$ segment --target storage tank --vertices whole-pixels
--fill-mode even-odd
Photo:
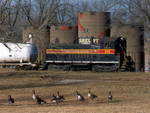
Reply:
[[[51,26],[50,33],[50,43],[54,44],[57,43],[64,44],[68,44],[72,43],[73,44],[77,38],[78,35],[77,30],[77,26]]]
[[[1,51],[0,59],[0,63],[34,63],[37,59],[38,54],[38,50],[35,44],[29,43],[24,44],[22,43],[0,43],[0,53]]]
[[[145,72],[150,72],[150,38],[147,38],[145,41]]]
[[[136,71],[144,71],[144,28],[142,26],[134,25],[127,25],[123,26],[113,25],[111,29],[111,34],[112,38],[114,36],[119,36],[127,39],[127,56],[130,56],[133,61],[134,63],[135,61]]]
[[[88,37],[101,38],[106,36],[109,37],[110,35],[110,13],[108,12],[81,12],[83,13],[78,13],[78,35],[79,39],[81,37]]]
[[[39,29],[32,26],[24,26],[23,29],[23,42],[28,42],[30,40],[29,35],[30,33],[32,36],[32,42],[36,42],[35,43],[38,49],[38,61],[40,62],[42,59],[44,62],[46,55],[46,49],[50,42],[50,31],[49,29],[45,29],[39,30]]]

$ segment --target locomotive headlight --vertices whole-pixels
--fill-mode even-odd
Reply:
[[[125,39],[121,37],[121,40],[123,40]]]

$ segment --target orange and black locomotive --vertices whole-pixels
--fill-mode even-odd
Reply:
[[[128,66],[128,61],[126,55],[126,40],[125,38],[117,37],[104,37],[106,38],[99,39],[100,44],[60,44],[50,45],[46,51],[46,62],[45,60],[46,66],[47,68],[53,70],[85,70],[89,69],[90,70],[99,72],[104,71],[108,72],[109,71],[117,71],[119,70],[124,71],[129,70],[130,66]]]

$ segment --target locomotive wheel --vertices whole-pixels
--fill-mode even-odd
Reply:
[[[93,65],[92,67],[92,71],[95,72],[100,72],[102,70],[100,70],[98,65]]]
[[[14,69],[19,70],[19,66],[15,66],[17,67]]]
[[[73,67],[72,68],[71,66],[70,71],[76,71],[77,69]]]
[[[92,65],[92,70],[93,72],[97,72],[95,67],[93,66]]]
[[[111,72],[116,71],[116,67],[115,70],[113,66],[103,65],[93,65],[92,67],[92,71],[95,72]]]

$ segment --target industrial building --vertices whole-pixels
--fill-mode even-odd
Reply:
[[[74,43],[78,36],[77,27],[78,26],[64,26],[60,25],[62,26],[51,26],[50,33],[50,43],[55,44],[56,43],[65,44]]]
[[[81,12],[83,13],[78,13],[78,34],[79,40],[81,37],[81,40],[85,39],[86,42],[86,38],[90,38],[93,37],[95,39],[106,37],[110,36],[110,13],[108,12]],[[80,41],[80,43],[82,42],[84,41]],[[94,41],[95,43],[95,40]]]

